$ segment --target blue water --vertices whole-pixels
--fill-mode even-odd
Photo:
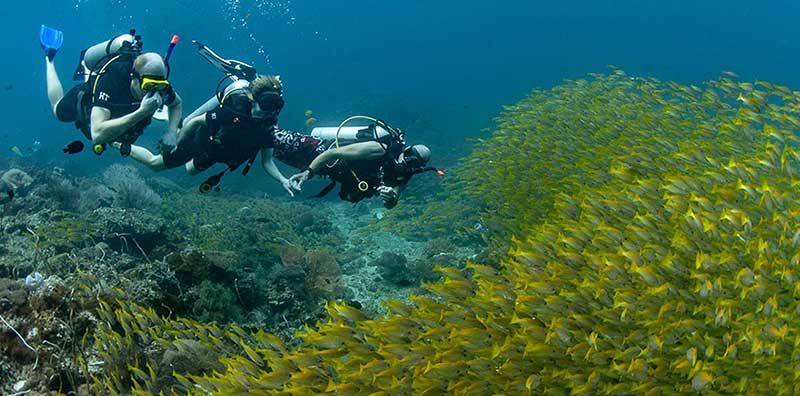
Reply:
[[[135,26],[144,37],[145,50],[164,52],[172,33],[182,37],[172,59],[172,82],[184,99],[186,113],[210,96],[221,74],[196,55],[189,39],[200,39],[225,56],[251,62],[262,72],[282,75],[287,104],[280,118],[283,127],[305,130],[305,110],[312,109],[321,126],[335,124],[349,114],[364,113],[380,116],[407,130],[415,140],[430,142],[459,142],[464,137],[480,135],[481,128],[489,127],[503,104],[511,104],[536,87],[546,88],[591,72],[603,72],[610,63],[631,73],[695,84],[715,77],[723,70],[733,70],[746,79],[760,79],[800,88],[796,62],[800,59],[800,4],[792,1],[564,1],[554,2],[508,1],[500,3],[465,1],[322,1],[208,0],[163,2],[159,1],[80,0],[5,2],[0,44],[4,59],[0,76],[0,107],[4,124],[0,131],[1,146],[26,145],[41,139],[44,149],[60,159],[63,144],[81,136],[71,125],[54,121],[45,94],[44,60],[36,38],[41,22],[64,30],[65,43],[56,60],[66,90],[80,50]],[[69,159],[98,167],[112,159],[98,160],[86,151],[80,159]],[[463,145],[439,145],[440,150],[464,150]],[[151,142],[159,134],[150,132],[143,142]],[[0,156],[13,155],[3,147]]]

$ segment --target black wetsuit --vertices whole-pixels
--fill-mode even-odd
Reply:
[[[335,167],[327,167],[322,174],[326,175],[336,182],[341,184],[339,195],[340,199],[351,202],[358,202],[366,198],[370,198],[378,195],[377,189],[381,186],[396,187],[407,182],[411,178],[411,174],[404,171],[401,165],[396,162],[395,157],[388,152],[383,157],[371,160],[351,160],[346,162],[340,161]],[[367,182],[367,189],[363,191],[359,188],[359,182]]]
[[[111,118],[115,119],[132,113],[139,108],[141,100],[134,98],[131,92],[131,87],[133,64],[133,56],[123,56],[109,63],[103,73],[87,82],[76,86],[66,93],[56,106],[56,113],[58,120],[66,122],[74,122],[87,138],[91,140],[90,117],[92,106],[107,108],[111,113]],[[132,143],[142,134],[144,129],[150,124],[152,117],[147,117],[121,136],[117,140],[124,143]],[[171,85],[165,93],[166,97],[165,104],[172,104],[177,97]]]
[[[271,148],[273,144],[272,134],[275,128],[274,121],[262,120],[246,117],[239,117],[218,107],[216,109],[205,113],[205,125],[201,127],[192,134],[180,137],[176,147],[170,152],[163,154],[164,163],[166,168],[174,168],[193,160],[195,169],[200,170],[207,169],[216,163],[223,163],[234,169],[240,165],[253,159],[262,148]]]
[[[398,142],[394,142],[392,137],[387,136],[376,141],[383,144],[387,153],[379,159],[365,160],[337,161],[334,166],[325,166],[316,173],[330,178],[334,182],[342,185],[338,195],[342,200],[356,202],[377,195],[377,188],[381,186],[393,187],[406,183],[411,176],[395,160],[402,151],[402,145]],[[274,157],[284,163],[298,169],[304,169],[318,156],[331,146],[331,141],[324,141],[314,137],[291,131],[278,129],[274,134]],[[368,184],[366,191],[361,191],[358,187],[360,180]],[[324,190],[320,195],[326,194],[332,186]]]

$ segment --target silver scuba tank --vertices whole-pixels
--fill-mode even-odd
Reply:
[[[200,115],[213,110],[220,105],[220,99],[224,100],[232,92],[239,89],[243,89],[249,87],[250,83],[249,81],[243,79],[235,78],[232,83],[229,84],[222,90],[222,80],[217,89],[218,92],[187,116],[183,120],[188,121]]]
[[[338,130],[338,137],[340,144],[346,144],[364,141],[376,140],[390,135],[389,131],[378,125],[373,124],[369,126],[354,126],[338,128],[339,127],[317,127],[312,129],[311,136],[323,140],[328,140],[332,141],[336,139]]]
[[[88,48],[85,51],[82,62],[85,68],[85,70],[90,71],[94,69],[99,61],[111,54],[118,52],[122,47],[125,42],[133,44],[135,40],[134,36],[130,34],[121,34],[109,40],[99,43]]]

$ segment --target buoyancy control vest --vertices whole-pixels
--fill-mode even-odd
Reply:
[[[319,173],[330,178],[332,182],[315,196],[320,197],[327,195],[335,186],[337,182],[341,185],[339,193],[340,199],[355,203],[367,198],[377,195],[377,188],[383,185],[392,187],[402,183],[393,180],[398,173],[396,160],[402,152],[405,145],[402,133],[392,133],[369,140],[380,143],[384,148],[385,152],[380,158],[369,160],[343,161],[337,161],[323,168]],[[367,128],[376,128],[376,124],[372,124]],[[382,128],[389,129],[387,125],[383,123]]]
[[[217,162],[226,164],[227,168],[221,172],[210,177],[200,185],[200,190],[203,194],[209,191],[220,182],[222,176],[229,171],[234,171],[240,166],[244,164],[242,175],[247,175],[261,148],[269,146],[272,142],[272,133],[275,127],[275,119],[261,119],[234,112],[223,105],[205,114],[206,126],[206,133],[199,134],[198,148],[200,152],[195,155],[195,161],[200,160],[208,164]]]

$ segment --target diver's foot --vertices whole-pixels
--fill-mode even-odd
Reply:
[[[46,50],[46,56],[49,61],[52,62],[54,59],[58,50],[56,49],[50,48]]]

